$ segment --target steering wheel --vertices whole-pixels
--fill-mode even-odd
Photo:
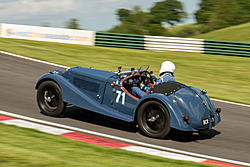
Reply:
[[[141,83],[148,86],[151,82],[151,84],[155,83],[153,81],[152,75],[151,77],[152,72],[147,71],[143,71],[142,73],[141,71],[140,77],[137,79],[139,79],[139,83]]]

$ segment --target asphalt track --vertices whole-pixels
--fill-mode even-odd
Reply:
[[[58,67],[22,59],[16,57],[0,54],[0,110],[1,110],[52,122],[85,129],[116,136],[148,143],[165,147],[173,148],[185,151],[219,157],[239,161],[250,162],[250,107],[231,104],[220,102],[215,102],[216,106],[222,108],[222,122],[212,130],[208,131],[197,136],[186,134],[176,131],[172,131],[169,137],[163,140],[149,138],[138,133],[137,129],[132,125],[98,115],[88,111],[83,111],[72,108],[68,110],[65,117],[59,118],[49,117],[40,113],[36,103],[36,92],[34,88],[36,82],[39,77],[50,70],[58,69]]]

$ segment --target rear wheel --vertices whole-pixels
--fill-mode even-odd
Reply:
[[[52,81],[45,81],[39,85],[37,92],[37,102],[40,109],[42,113],[43,113],[50,116],[58,116],[63,113],[63,112],[65,108],[60,87],[54,82]]]
[[[137,113],[137,122],[142,133],[150,137],[157,138],[163,138],[167,136],[170,130],[170,119],[168,111],[165,106],[161,103],[156,101],[148,101],[143,104],[142,104]]]

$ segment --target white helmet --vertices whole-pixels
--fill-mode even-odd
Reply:
[[[173,63],[170,61],[164,61],[161,65],[161,67],[159,73],[160,75],[165,72],[169,72],[174,73],[175,71],[175,67],[174,63]]]

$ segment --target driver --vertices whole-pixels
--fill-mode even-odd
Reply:
[[[160,78],[158,79],[154,76],[152,76],[155,81],[155,84],[153,85],[156,85],[163,82],[174,81],[175,81],[174,73],[175,71],[175,66],[173,62],[169,61],[165,61],[161,63],[160,71],[159,72]],[[140,88],[136,86],[132,87],[132,94],[137,97],[141,98],[142,97],[148,92],[151,87],[150,85],[144,85],[142,84],[141,83]]]

